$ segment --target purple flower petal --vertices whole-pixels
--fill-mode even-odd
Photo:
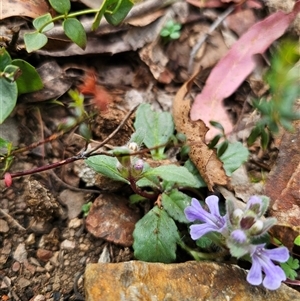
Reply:
[[[188,220],[194,222],[192,221],[198,220],[202,221],[202,218],[203,214],[207,214],[207,213],[202,207],[200,203],[197,199],[193,198],[192,198],[191,202],[191,206],[188,206],[184,211],[185,215]]]
[[[211,214],[215,215],[216,216],[220,216],[219,208],[218,204],[219,200],[217,196],[213,195],[210,196],[208,196],[205,200],[206,205],[207,204]]]
[[[271,271],[264,271],[266,275],[263,281],[263,286],[268,289],[271,290],[275,290],[279,288],[281,284],[281,282],[286,280],[286,276],[283,270],[278,266],[275,266],[274,264],[274,269],[272,269],[272,273],[271,275],[270,273]],[[275,273],[276,277],[275,278],[273,273]]]
[[[192,239],[195,240],[199,239],[201,237],[207,233],[213,231],[217,231],[219,230],[216,226],[205,223],[201,224],[191,225],[190,228],[190,234]]]
[[[288,251],[285,247],[281,247],[277,249],[268,250],[264,248],[264,244],[252,246],[251,258],[252,256],[252,266],[248,274],[247,279],[248,282],[254,285],[260,284],[262,280],[262,270],[265,275],[263,282],[264,287],[270,290],[274,290],[279,288],[282,281],[286,280],[286,276],[283,270],[278,266],[273,263],[272,260],[282,261],[282,262],[287,260],[289,255]]]
[[[247,276],[247,280],[250,284],[254,285],[258,285],[262,283],[262,271],[261,266],[258,261],[253,260],[252,263],[252,265],[249,271]]]
[[[277,247],[279,248],[271,249],[265,249],[265,252],[271,260],[272,260],[280,262],[286,262],[288,260],[289,256],[289,252],[287,248],[285,247]]]

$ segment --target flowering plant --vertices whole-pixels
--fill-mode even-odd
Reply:
[[[220,238],[216,242],[219,246],[230,251],[231,255],[237,258],[243,258],[253,262],[247,277],[247,281],[253,285],[258,285],[262,283],[265,288],[272,290],[278,289],[282,281],[286,280],[286,276],[282,268],[273,262],[286,262],[289,258],[289,250],[285,247],[280,247],[273,249],[265,249],[266,243],[257,243],[267,236],[267,232],[276,222],[276,218],[263,218],[269,204],[269,199],[265,197],[252,196],[249,200],[244,210],[237,208],[231,200],[227,200],[226,205],[226,214],[222,216],[219,210],[219,199],[215,196],[208,196],[205,201],[210,212],[206,211],[197,199],[193,198],[190,205],[185,210],[185,216],[191,222],[199,221],[200,223],[190,225],[190,232],[192,240],[197,240],[213,231],[219,234],[213,238]],[[263,272],[265,276],[263,280]]]

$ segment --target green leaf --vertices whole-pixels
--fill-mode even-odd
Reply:
[[[49,0],[50,4],[51,5],[53,9],[61,14],[66,14],[70,11],[71,5],[71,4],[69,0]]]
[[[114,157],[111,157],[103,155],[99,155],[97,156],[92,156],[85,160],[86,164],[92,168],[97,172],[102,174],[112,179],[123,182],[129,184],[130,184],[128,180],[122,176],[118,170],[117,169],[118,164],[119,164],[118,160]]]
[[[4,139],[0,137],[0,149],[3,148],[9,148],[7,147],[11,144],[10,143],[9,141]]]
[[[299,267],[299,261],[298,259],[294,259],[291,255],[286,263],[280,263],[281,268],[283,269],[287,277],[292,280],[295,280],[297,276],[297,272],[294,270],[297,270]]]
[[[269,142],[269,134],[266,129],[263,129],[261,133],[261,145],[264,151],[265,150],[266,150],[268,146]]]
[[[32,32],[34,33],[25,33],[24,36],[24,40],[27,52],[29,53],[40,49],[45,45],[47,44],[48,40],[47,36],[45,34],[37,32]]]
[[[23,60],[19,59],[12,60],[12,64],[20,68],[21,72],[21,76],[17,78],[18,93],[19,95],[25,93],[33,92],[39,90],[43,88],[43,84],[41,79],[38,73],[34,67],[30,64]]]
[[[87,41],[86,34],[83,26],[77,19],[73,18],[67,18],[63,23],[63,28],[65,33],[73,42],[77,44],[80,48],[85,49]]]
[[[170,193],[163,193],[162,196],[162,203],[163,207],[167,212],[173,219],[183,223],[189,223],[185,216],[184,211],[185,208],[190,205],[191,199],[192,198],[174,188]]]
[[[174,131],[174,125],[171,113],[165,112],[154,112],[149,104],[141,104],[138,108],[136,114],[136,118],[134,126],[136,130],[140,129],[144,130],[145,135],[143,143],[149,148],[151,148],[168,143],[172,136]],[[159,160],[164,158],[164,146],[157,149],[151,151],[153,159]]]
[[[260,126],[255,126],[252,130],[247,140],[248,145],[253,145],[253,144],[260,135],[262,130]]]
[[[229,176],[245,162],[247,161],[249,154],[249,152],[247,148],[243,146],[241,142],[234,142],[236,143],[231,143],[229,144],[227,149],[224,154],[220,157],[221,160],[224,164],[224,168],[226,172],[227,175]]]
[[[134,4],[134,2],[130,0],[121,0],[117,1],[113,1],[116,3],[107,7],[105,11],[104,16],[108,23],[109,23],[115,26],[119,25],[125,18],[133,6]],[[107,12],[108,9],[114,13],[108,12]]]
[[[300,235],[298,235],[294,241],[294,244],[298,246],[300,246]]]
[[[217,148],[218,148],[217,152],[217,156],[220,157],[224,154],[227,149],[229,144],[227,140],[226,140],[221,143],[220,144]]]
[[[0,71],[4,71],[5,67],[11,63],[11,58],[9,54],[4,47],[1,47],[0,50]]]
[[[53,19],[50,13],[47,13],[47,14],[40,16],[33,20],[33,25],[37,31],[41,32],[45,32],[50,30],[54,27],[54,23],[50,21]],[[52,23],[50,23],[44,27],[45,24],[49,22],[51,22]],[[43,28],[42,30],[40,29]]]
[[[12,82],[16,81],[17,78],[20,74],[20,68],[16,67],[18,66],[11,65],[7,65],[4,70],[5,75],[4,76],[8,81]]]
[[[158,177],[169,182],[172,182],[185,187],[192,187],[196,188],[200,187],[198,182],[192,174],[186,168],[182,166],[170,165],[163,165],[158,167],[157,167],[143,173],[143,177],[151,179],[154,176]]]
[[[176,242],[180,239],[176,225],[172,218],[163,210],[155,206],[140,220],[136,224],[133,234],[134,239],[133,248],[135,257],[140,260],[151,262],[157,262],[170,263],[176,259]]]
[[[1,90],[0,97],[0,123],[1,125],[4,121],[10,114],[13,110],[16,104],[18,91],[16,82],[10,82],[5,79],[6,78],[0,77],[0,92]]]
[[[189,159],[185,162],[184,167],[188,169],[189,172],[193,174],[198,184],[197,185],[198,188],[205,187],[207,187],[207,185],[200,174],[193,162]]]

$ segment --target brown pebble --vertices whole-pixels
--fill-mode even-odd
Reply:
[[[20,269],[21,265],[18,261],[15,261],[12,266],[12,271],[16,272]]]
[[[44,262],[48,262],[51,257],[53,256],[53,252],[49,250],[43,249],[39,248],[41,249],[38,249],[36,254],[39,260],[43,261]]]

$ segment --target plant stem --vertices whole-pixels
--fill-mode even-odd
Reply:
[[[225,257],[227,254],[228,256],[228,250],[223,250],[219,252],[215,253],[207,253],[196,251],[189,247],[181,240],[177,242],[180,246],[183,249],[189,254],[197,261],[204,260],[210,260],[217,261],[215,260]]]

